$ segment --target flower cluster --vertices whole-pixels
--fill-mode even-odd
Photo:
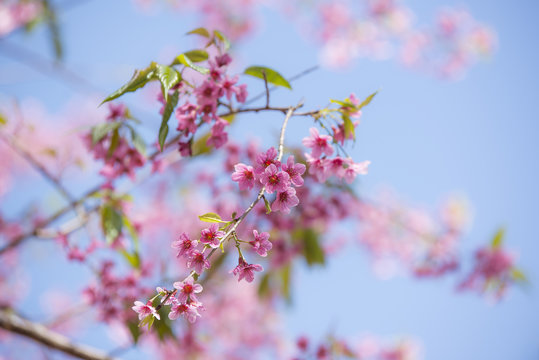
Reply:
[[[310,129],[310,137],[304,138],[302,142],[304,146],[311,148],[311,154],[305,153],[309,167],[309,174],[313,175],[317,181],[323,183],[331,176],[335,176],[339,179],[344,179],[347,183],[351,183],[355,178],[359,174],[363,175],[367,174],[367,168],[371,161],[364,161],[356,164],[351,158],[343,158],[339,156],[328,158],[335,152],[331,144],[334,140],[344,142],[344,131],[337,128],[335,130],[338,137],[333,137],[329,135],[321,135],[315,127]]]
[[[83,294],[90,305],[95,306],[99,309],[99,315],[102,320],[109,323],[115,320],[125,321],[131,317],[131,312],[126,310],[128,304],[133,303],[133,301],[141,295],[148,292],[148,289],[140,285],[140,281],[141,277],[146,276],[147,272],[143,270],[141,274],[132,273],[125,276],[118,276],[113,273],[114,262],[109,261],[103,261],[97,275],[99,281],[97,285],[91,285],[84,289]],[[140,307],[142,308],[138,308],[140,312],[146,313],[149,309]]]
[[[42,2],[38,1],[20,1],[9,0],[0,2],[0,37],[7,35],[16,29],[29,23],[39,16],[43,10]]]
[[[491,245],[478,249],[475,254],[475,264],[473,269],[469,275],[459,284],[459,290],[474,290],[480,293],[489,292],[493,292],[496,298],[500,299],[505,293],[509,285],[517,281],[525,280],[524,275],[514,267],[515,257],[499,246],[493,246]]]
[[[237,85],[238,80],[238,76],[230,77],[226,74],[227,67],[232,60],[230,56],[226,54],[219,55],[208,61],[209,65],[209,72],[201,84],[197,86],[192,90],[181,82],[176,86],[175,90],[181,90],[183,95],[194,95],[194,103],[188,100],[176,109],[175,115],[178,121],[177,130],[182,133],[182,138],[179,143],[179,150],[182,155],[187,156],[192,155],[191,143],[194,135],[201,124],[212,124],[210,134],[206,142],[207,146],[213,146],[218,149],[228,142],[228,136],[226,129],[228,122],[224,119],[217,115],[217,110],[220,104],[220,101],[224,98],[230,102],[233,97],[240,103],[246,102],[247,94],[246,84]]]
[[[289,156],[286,163],[281,163],[277,158],[277,151],[273,147],[265,152],[260,153],[256,156],[255,167],[239,163],[234,166],[234,172],[231,177],[233,181],[238,182],[240,190],[250,190],[256,185],[260,184],[264,187],[267,194],[277,193],[275,199],[271,205],[271,210],[278,211],[288,214],[294,206],[298,205],[299,201],[294,187],[299,187],[303,185],[303,180],[302,176],[306,168],[304,164],[296,163],[293,155]]]
[[[96,141],[95,136],[96,127],[91,133],[86,135],[83,139],[87,147],[93,154],[94,159],[104,161],[104,165],[100,172],[107,180],[111,181],[127,173],[130,178],[134,178],[136,169],[143,166],[146,160],[144,156],[136,147],[131,145],[126,139],[120,135],[119,131],[122,124],[128,116],[127,108],[122,105],[109,104],[110,113],[107,118],[108,123],[101,125],[101,128],[105,128],[110,123],[112,131],[108,132],[102,136]]]

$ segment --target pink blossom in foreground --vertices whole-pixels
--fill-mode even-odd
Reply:
[[[281,192],[285,190],[289,186],[290,182],[290,178],[288,173],[280,171],[278,169],[274,164],[270,164],[260,176],[260,182],[265,186],[266,192],[270,194],[276,191]]]
[[[311,149],[311,153],[312,157],[316,158],[320,157],[323,152],[330,157],[333,153],[333,148],[331,145],[332,137],[328,135],[320,135],[317,129],[313,127],[314,128],[310,128],[310,132],[311,136],[307,137],[302,140],[303,145]]]
[[[295,206],[299,204],[299,200],[296,194],[296,190],[293,188],[287,188],[285,191],[277,193],[276,199],[271,206],[271,210],[276,211],[280,211],[286,214],[290,213],[291,209],[290,208]]]
[[[290,180],[293,185],[298,187],[303,185],[304,181],[302,177],[306,170],[306,166],[303,164],[294,162],[294,156],[292,155],[288,157],[287,162],[282,164],[282,170],[288,174],[290,178]]]
[[[277,154],[276,148],[272,147],[265,152],[266,153],[261,153],[256,156],[255,173],[256,175],[260,175],[264,172],[267,167],[273,164],[277,167],[280,167],[280,162],[276,160]]]
[[[272,248],[272,243],[268,240],[269,238],[269,233],[265,232],[263,232],[259,234],[257,230],[253,230],[253,234],[256,240],[250,241],[250,243],[253,247],[253,251],[254,249],[259,255],[263,257],[267,256],[267,252]]]
[[[366,175],[368,172],[368,166],[369,166],[371,162],[369,161],[364,161],[360,163],[355,163],[351,160],[349,160],[348,163],[348,167],[345,169],[344,174],[344,178],[347,183],[351,183],[355,178],[358,175]]]
[[[226,234],[222,231],[219,231],[218,228],[219,228],[218,224],[214,223],[210,225],[210,227],[201,231],[201,237],[200,239],[201,243],[206,244],[212,247],[212,248],[216,248],[219,247],[220,243],[220,238],[221,238]]]
[[[174,282],[173,287],[179,290],[178,295],[178,300],[181,302],[186,302],[189,298],[193,301],[198,301],[195,294],[200,293],[204,288],[199,284],[194,284],[194,281],[192,277],[189,277],[188,279],[182,282]]]
[[[230,272],[234,274],[235,276],[238,275],[238,282],[244,279],[250,283],[254,280],[254,273],[255,271],[259,272],[263,271],[263,267],[258,264],[249,264],[240,256],[238,265],[232,270]]]
[[[148,301],[146,305],[140,301],[136,301],[134,302],[135,306],[132,307],[133,310],[138,313],[139,320],[141,320],[145,318],[149,315],[153,315],[156,319],[160,320],[160,317],[156,310],[152,305],[151,301]]]
[[[240,190],[249,190],[253,188],[255,183],[255,176],[253,167],[246,165],[242,163],[237,163],[239,164],[234,165],[234,172],[231,177],[233,181],[238,182]]]
[[[181,314],[191,323],[195,322],[197,318],[201,316],[198,312],[198,310],[203,305],[197,302],[183,303],[178,302],[172,306],[168,316],[170,320],[176,320]]]
[[[194,269],[196,273],[200,274],[205,270],[203,269],[208,269],[210,268],[210,264],[209,262],[201,252],[197,250],[194,250],[191,254],[190,252],[189,258],[187,261],[187,266],[188,268],[192,268]]]
[[[172,247],[179,250],[176,256],[178,257],[182,256],[186,256],[190,254],[196,247],[198,243],[198,240],[191,240],[185,232],[180,235],[180,239],[172,243],[171,246]]]

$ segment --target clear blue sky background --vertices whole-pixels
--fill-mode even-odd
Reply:
[[[498,2],[483,0],[429,2],[415,1],[408,2],[422,23],[429,22],[439,5],[465,5],[476,18],[489,24],[498,32],[499,48],[491,60],[473,68],[462,82],[445,82],[409,70],[394,61],[374,62],[362,59],[345,72],[320,70],[294,83],[294,93],[283,91],[274,94],[274,103],[291,104],[304,96],[308,105],[325,104],[329,98],[343,98],[352,92],[363,97],[378,89],[383,90],[364,114],[353,157],[372,160],[370,174],[362,180],[362,192],[368,194],[380,184],[390,185],[411,202],[435,207],[447,193],[456,191],[467,195],[475,210],[474,224],[462,247],[467,253],[490,239],[497,227],[503,225],[507,230],[506,245],[519,253],[519,263],[532,284],[527,290],[512,289],[505,301],[493,306],[473,294],[454,294],[455,278],[421,282],[403,277],[382,282],[373,275],[367,257],[354,247],[333,259],[325,269],[300,269],[294,284],[294,302],[286,316],[287,332],[293,336],[303,333],[322,336],[331,330],[341,335],[356,335],[366,332],[389,337],[407,333],[422,340],[427,360],[473,360],[539,359],[539,298],[537,292],[539,281],[539,238],[537,230],[539,193],[537,105],[539,101],[538,1]],[[194,20],[177,13],[140,14],[128,0],[114,1],[93,0],[61,16],[67,66],[109,92],[130,77],[132,70],[160,57],[164,48],[189,49],[195,44],[182,35],[197,25]],[[266,64],[289,76],[317,63],[317,49],[303,40],[292,25],[278,15],[269,12],[262,15],[264,23],[257,35],[238,48],[243,65]],[[75,95],[72,89],[0,56],[0,92],[6,95],[39,98],[51,112],[60,109],[65,100]],[[45,31],[41,29],[29,37],[19,34],[8,39],[46,55],[50,53]],[[308,122],[293,124],[287,137],[299,139],[304,135]],[[1,207],[17,204],[19,197],[12,194]],[[95,345],[104,345],[100,334],[89,341]],[[257,134],[262,130],[251,123],[248,133]],[[61,274],[65,269],[51,265],[51,271]],[[33,269],[38,279],[40,269]],[[37,284],[33,292],[40,293]]]

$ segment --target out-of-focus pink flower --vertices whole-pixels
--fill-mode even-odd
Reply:
[[[333,153],[333,148],[331,145],[332,137],[328,135],[320,135],[317,129],[313,127],[314,128],[310,128],[310,132],[311,136],[307,137],[302,140],[303,145],[311,149],[311,156],[315,158],[319,158],[323,152],[330,157]]]
[[[253,247],[253,251],[254,249],[259,255],[263,257],[267,256],[267,252],[272,248],[272,243],[268,240],[269,238],[269,233],[265,232],[263,232],[259,234],[257,230],[253,230],[253,234],[256,240],[250,241],[250,243]]]
[[[234,274],[235,276],[238,275],[238,282],[244,279],[249,283],[254,280],[254,271],[259,272],[263,271],[263,267],[258,264],[249,264],[240,256],[238,265],[232,270],[230,272]]]
[[[159,320],[160,316],[152,305],[152,304],[149,300],[146,305],[140,301],[136,301],[134,302],[135,306],[132,307],[133,310],[138,313],[139,320],[141,320],[150,315],[154,316],[155,318]]]

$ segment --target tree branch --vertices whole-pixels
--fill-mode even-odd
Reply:
[[[112,360],[114,359],[101,351],[85,345],[75,343],[66,337],[62,335],[50,330],[43,325],[32,322],[21,317],[8,309],[0,309],[0,327],[8,331],[21,335],[50,348],[58,350],[78,358],[88,360]]]

